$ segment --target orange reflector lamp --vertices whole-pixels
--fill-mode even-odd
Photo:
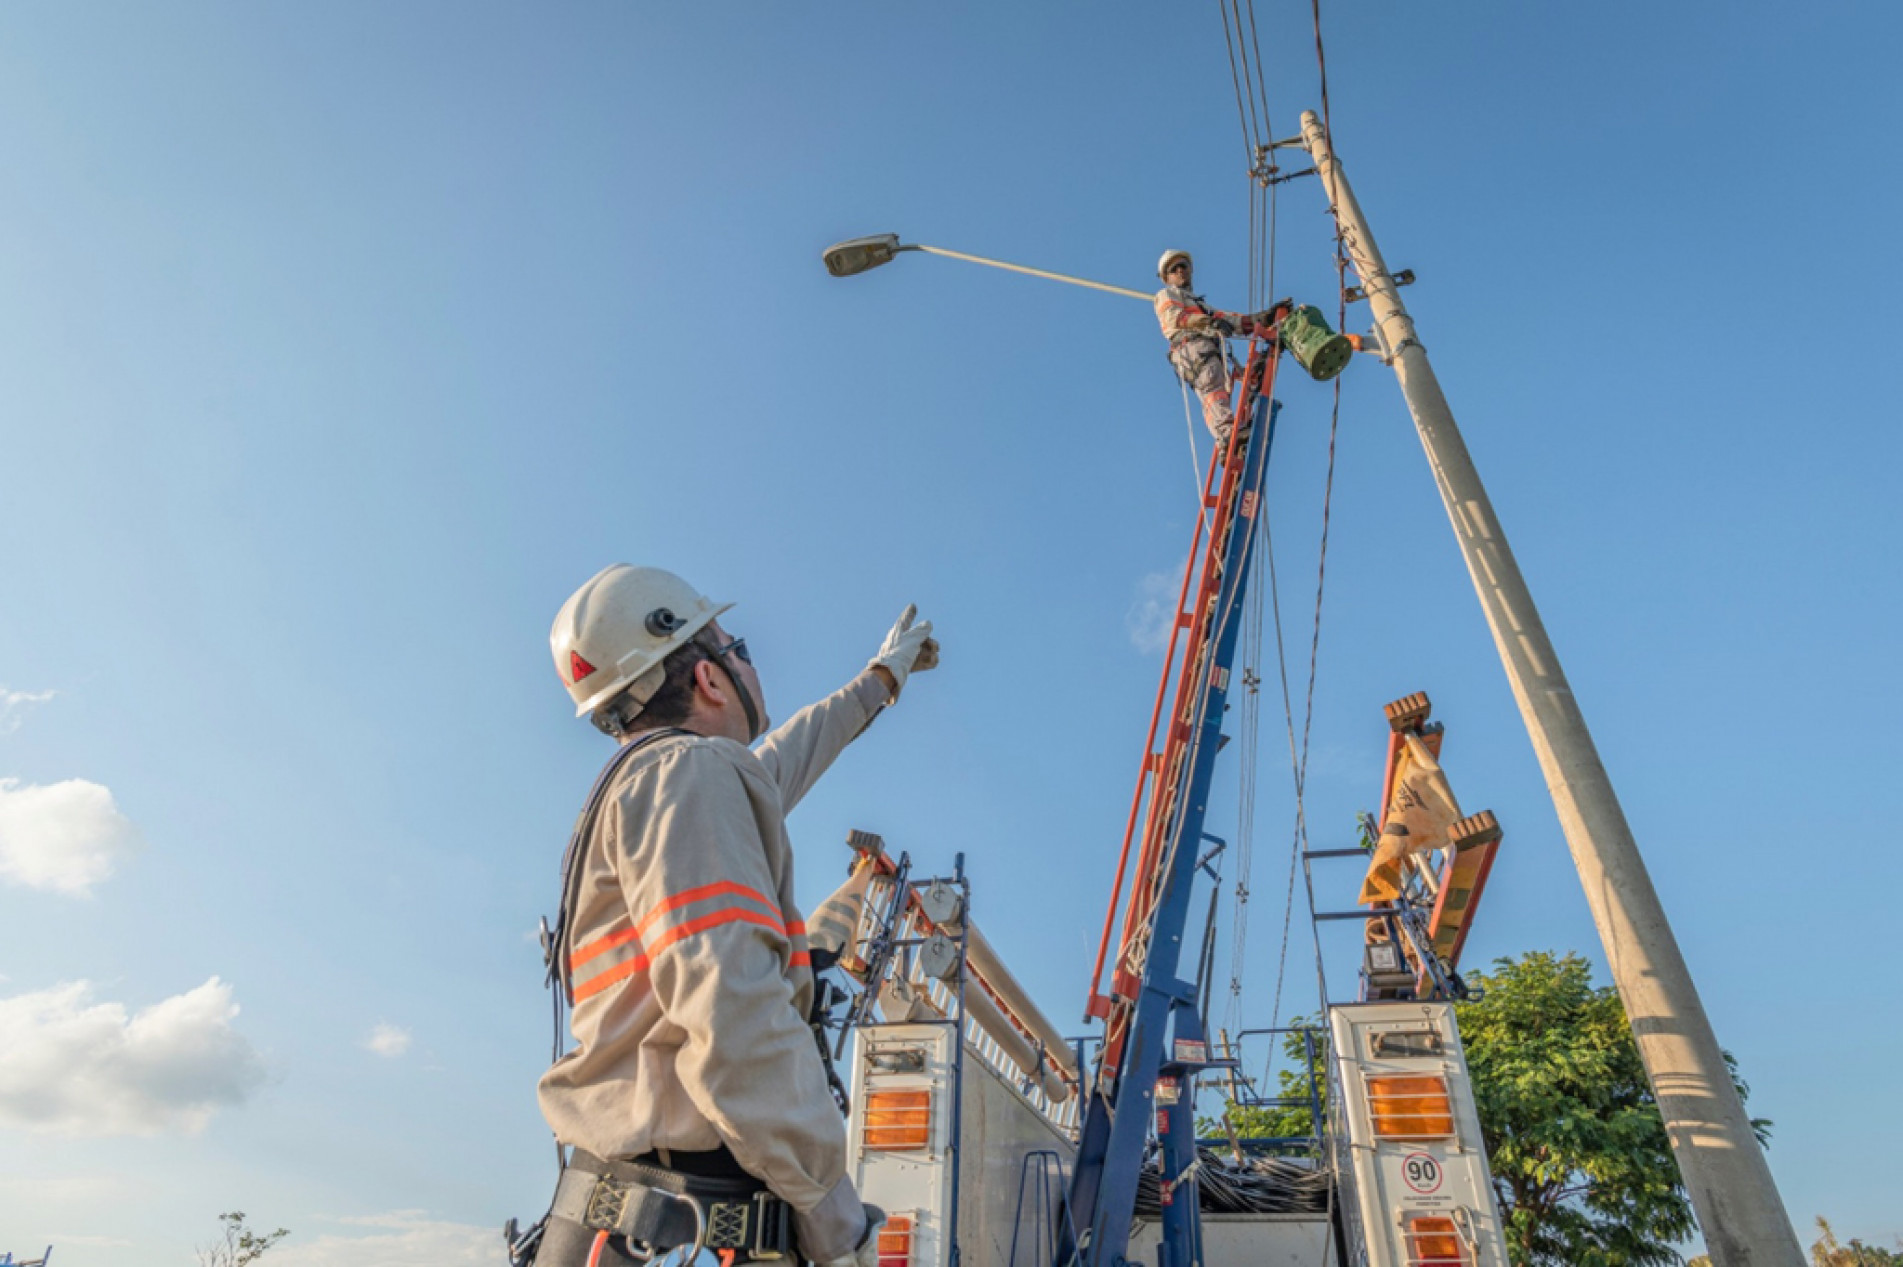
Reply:
[[[1398,1075],[1394,1076],[1371,1076],[1367,1079],[1369,1106],[1375,1135],[1379,1138],[1398,1140],[1425,1140],[1449,1138],[1454,1135],[1452,1107],[1446,1079],[1439,1075]]]
[[[931,1110],[931,1093],[926,1090],[876,1091],[866,1095],[865,1130],[864,1142],[868,1148],[891,1151],[928,1149],[930,1145]]]
[[[894,1214],[889,1216],[879,1231],[877,1242],[877,1267],[911,1267],[912,1259],[914,1216]]]
[[[1454,1220],[1444,1216],[1412,1216],[1405,1220],[1404,1233],[1407,1246],[1407,1263],[1412,1267],[1467,1267],[1469,1260]]]

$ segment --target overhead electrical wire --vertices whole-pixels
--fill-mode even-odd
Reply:
[[[1238,0],[1229,0],[1229,12],[1234,18],[1238,56],[1241,66],[1241,77],[1248,91],[1250,115],[1253,131],[1250,138],[1252,156],[1255,146],[1261,142],[1267,119],[1265,95],[1257,92],[1255,83],[1251,83],[1251,62],[1249,45],[1243,41],[1243,19]]]
[[[1253,0],[1218,0],[1237,102],[1239,125],[1251,153],[1248,290],[1251,309],[1274,303],[1277,235],[1277,183],[1267,156],[1275,138],[1269,114],[1265,72]],[[1325,593],[1327,552],[1339,432],[1341,379],[1334,381],[1317,569],[1316,595],[1300,736],[1296,734],[1272,538],[1264,516],[1264,562],[1267,568],[1296,806],[1284,903],[1284,920],[1270,1025],[1278,1025],[1293,912],[1296,870],[1309,842],[1305,798]],[[1245,772],[1239,814],[1230,1013],[1238,1012],[1246,949],[1251,852],[1248,827],[1254,803],[1252,769],[1253,718],[1245,695],[1241,754]],[[1318,0],[1310,0],[1324,128],[1332,125]],[[1337,330],[1346,326],[1345,252],[1337,209],[1331,204],[1338,301]],[[1259,640],[1245,638],[1245,677],[1259,678]],[[1315,935],[1319,999],[1325,1004],[1327,995],[1318,931]],[[1256,631],[1261,629],[1261,586],[1256,586],[1252,611]]]
[[[1301,784],[1305,782],[1320,634],[1330,519],[1342,390],[1342,375],[1334,379],[1318,567],[1315,616],[1311,645],[1310,675],[1302,741]],[[1337,331],[1346,329],[1347,296],[1346,275],[1347,258],[1339,209],[1331,195],[1327,206],[1334,228],[1334,247],[1338,305]],[[1320,0],[1310,0],[1324,131],[1332,146],[1332,125],[1322,30]],[[1326,1009],[1328,998],[1325,969],[1311,881],[1307,887],[1320,1007]],[[1298,855],[1309,848],[1306,819],[1299,784],[1297,792],[1297,827],[1299,843],[1294,853]],[[1291,858],[1291,894],[1295,858]]]
[[[1237,66],[1235,43],[1231,33],[1226,0],[1217,0],[1222,14],[1225,37],[1236,97],[1239,121],[1247,154],[1253,155],[1253,134],[1247,117],[1242,77]]]
[[[1341,402],[1341,379],[1334,380],[1317,562],[1317,577],[1301,732],[1297,738],[1269,514],[1259,517],[1264,549],[1251,560],[1251,603],[1242,610],[1243,694],[1239,730],[1242,781],[1238,809],[1231,979],[1227,1011],[1232,1024],[1240,1014],[1242,973],[1246,959],[1260,711],[1259,689],[1264,627],[1262,571],[1266,570],[1295,800],[1295,818],[1270,1028],[1279,1024],[1293,912],[1296,869],[1308,848],[1305,792],[1317,680]],[[1265,72],[1253,0],[1219,0],[1241,132],[1249,159],[1248,290],[1250,309],[1258,310],[1274,302],[1278,219],[1277,185],[1270,156],[1275,139],[1269,112]],[[1321,1169],[1305,1172],[1285,1162],[1256,1160],[1238,1167],[1205,1150],[1178,1182],[1196,1171],[1204,1206],[1240,1210],[1287,1209],[1286,1201],[1332,1213],[1335,1199],[1332,1156]],[[1331,202],[1340,330],[1346,325],[1346,255],[1339,214]],[[1318,0],[1311,0],[1324,130],[1333,133]],[[1319,1001],[1325,1008],[1328,996],[1318,927],[1314,932]],[[1143,1175],[1144,1199],[1160,1204],[1161,1173],[1153,1170]],[[1186,427],[1195,434],[1184,385]],[[1202,973],[1207,1018],[1207,948]],[[1313,915],[1314,896],[1311,882],[1308,901]]]
[[[1232,916],[1232,956],[1228,996],[1225,1008],[1225,1024],[1232,1030],[1239,1028],[1242,1005],[1242,981],[1247,954],[1257,782],[1252,776],[1242,779],[1238,799],[1235,850],[1234,908]],[[1239,769],[1255,771],[1259,758],[1260,692],[1261,679],[1256,667],[1261,663],[1264,623],[1260,597],[1263,581],[1263,553],[1255,552],[1251,554],[1249,586],[1254,599],[1245,609],[1241,634],[1243,667],[1238,752]]]
[[[1275,272],[1276,206],[1274,186],[1266,180],[1265,159],[1273,132],[1259,32],[1252,0],[1218,0],[1237,103],[1238,119],[1248,157],[1249,205],[1247,295],[1251,312],[1268,305]],[[1252,559],[1251,599],[1245,610],[1242,634],[1243,695],[1239,731],[1239,762],[1243,775],[1238,799],[1234,873],[1230,979],[1224,1017],[1233,1028],[1242,1013],[1242,984],[1247,957],[1256,796],[1263,627],[1261,576],[1265,560],[1259,556]]]
[[[1263,308],[1263,275],[1273,276],[1273,213],[1262,197],[1261,160],[1272,126],[1253,0],[1247,0],[1247,30],[1240,0],[1218,0],[1237,103],[1238,119],[1248,160],[1249,200],[1247,295],[1251,312]],[[1254,574],[1241,630],[1244,692],[1241,701],[1239,761],[1243,776],[1239,793],[1235,836],[1231,965],[1225,1020],[1233,1028],[1241,1016],[1242,982],[1246,962],[1253,849],[1260,700],[1259,694],[1263,620],[1261,602],[1261,558],[1252,556],[1250,567]]]
[[[1268,111],[1268,96],[1264,75],[1260,41],[1256,20],[1253,0],[1247,0],[1247,6],[1251,44],[1254,48],[1257,85],[1261,97],[1264,127],[1268,140],[1273,140],[1273,128]]]
[[[1239,122],[1252,167],[1259,147],[1273,138],[1273,127],[1253,0],[1216,0],[1221,16],[1237,102]],[[1247,28],[1245,33],[1245,7]]]
[[[1324,131],[1332,144],[1332,126],[1325,59],[1321,27],[1320,0],[1311,0],[1311,8],[1316,49],[1320,97],[1322,106]]]
[[[1317,561],[1317,577],[1301,731],[1297,736],[1269,515],[1262,516],[1263,552],[1251,565],[1256,577],[1242,627],[1244,684],[1239,733],[1243,777],[1238,806],[1230,992],[1226,1010],[1232,1022],[1240,1014],[1241,982],[1246,959],[1255,798],[1254,770],[1258,747],[1260,666],[1264,637],[1261,572],[1266,567],[1295,803],[1295,816],[1281,940],[1270,1025],[1279,1024],[1293,911],[1296,868],[1308,846],[1305,795],[1326,585],[1326,566],[1339,433],[1341,382],[1335,379]],[[1241,133],[1249,160],[1248,291],[1250,309],[1258,310],[1274,302],[1278,230],[1278,185],[1270,159],[1274,138],[1259,31],[1253,0],[1218,0]],[[1318,0],[1311,0],[1324,129],[1332,123]],[[1331,203],[1338,296],[1338,330],[1346,325],[1345,254],[1339,218]],[[1315,935],[1319,999],[1325,1006],[1327,994],[1318,930]],[[1186,427],[1194,432],[1185,386]]]

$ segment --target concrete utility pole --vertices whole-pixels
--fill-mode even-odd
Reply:
[[[1361,282],[1437,482],[1555,805],[1705,1240],[1716,1267],[1802,1267],[1804,1259],[1702,1004],[1572,691],[1415,329],[1316,114],[1303,112],[1303,139],[1331,199],[1347,251]]]

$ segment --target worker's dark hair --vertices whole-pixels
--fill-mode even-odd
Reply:
[[[619,733],[632,734],[679,725],[687,719],[692,711],[694,670],[701,661],[713,659],[719,644],[710,624],[702,629],[663,659],[664,681],[643,707],[639,707],[629,693],[624,691],[603,707],[603,713],[614,722]]]

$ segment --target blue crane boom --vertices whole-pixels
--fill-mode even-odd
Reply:
[[[1084,1115],[1057,1266],[1119,1267],[1128,1248],[1138,1183],[1153,1128],[1161,1145],[1163,1234],[1160,1267],[1188,1267],[1203,1260],[1196,1177],[1193,1077],[1213,1063],[1197,1006],[1197,983],[1180,978],[1181,953],[1228,694],[1278,405],[1271,399],[1278,343],[1254,342],[1235,414],[1250,424],[1238,433],[1202,507],[1210,516],[1207,546],[1198,560],[1194,541],[1182,592],[1196,596],[1177,616],[1177,632],[1188,631],[1175,691],[1165,702],[1175,651],[1167,658],[1131,818],[1132,831],[1147,794],[1145,828],[1108,993],[1097,992],[1133,835],[1127,834],[1087,1013],[1105,1021],[1103,1047]],[[1151,752],[1163,717],[1162,747]]]

